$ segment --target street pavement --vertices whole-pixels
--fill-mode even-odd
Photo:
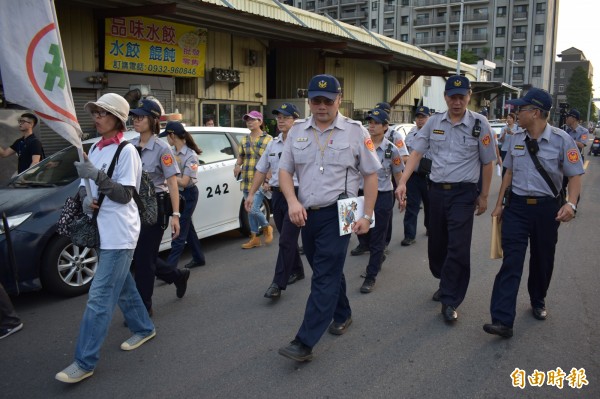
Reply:
[[[276,240],[270,246],[249,250],[239,249],[245,238],[234,232],[203,240],[208,265],[192,270],[187,295],[181,300],[175,297],[175,287],[157,282],[154,297],[154,319],[158,336],[133,352],[120,351],[119,344],[130,336],[117,309],[94,376],[72,387],[54,380],[54,375],[72,362],[80,322],[87,297],[60,298],[41,292],[13,298],[25,325],[23,331],[0,341],[0,398],[269,398],[600,398],[600,367],[598,358],[600,307],[599,295],[600,221],[600,158],[589,157],[577,219],[560,227],[554,274],[547,299],[548,319],[542,322],[532,318],[526,284],[528,274],[526,266],[518,299],[513,339],[504,339],[484,333],[482,325],[490,321],[489,304],[494,277],[502,261],[489,259],[491,214],[501,179],[495,175],[486,213],[475,220],[472,248],[471,283],[455,325],[444,324],[438,303],[430,299],[438,284],[429,271],[421,212],[416,245],[400,247],[403,238],[402,215],[395,212],[393,241],[373,293],[364,295],[359,292],[367,256],[347,257],[345,271],[354,323],[343,337],[325,334],[314,350],[314,361],[300,364],[278,355],[277,349],[292,340],[301,322],[310,286],[310,269],[305,260],[307,278],[289,287],[276,302],[262,297],[271,282],[277,250]],[[559,369],[578,378],[572,388],[565,377],[563,389],[548,384],[548,373]],[[546,378],[540,387],[528,380],[523,388],[513,386],[513,370],[527,378],[541,371]],[[188,262],[191,254],[185,253],[180,265]],[[349,250],[358,244],[353,236]]]

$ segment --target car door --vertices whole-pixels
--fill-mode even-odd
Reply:
[[[240,204],[243,196],[240,190],[240,185],[233,174],[233,170],[236,160],[234,148],[235,144],[224,131],[222,132],[191,132],[193,137],[197,144],[203,151],[199,156],[198,181],[199,197],[198,204],[194,213],[193,221],[200,238],[226,231],[239,227],[239,216]]]

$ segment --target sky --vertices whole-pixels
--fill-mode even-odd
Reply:
[[[600,97],[600,38],[597,33],[600,23],[599,13],[600,9],[600,3],[595,0],[560,0],[559,7],[558,29],[557,36],[557,54],[571,47],[575,47],[583,52],[585,56],[592,64],[594,72],[593,83],[594,95],[595,99]]]

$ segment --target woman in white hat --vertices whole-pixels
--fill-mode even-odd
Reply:
[[[155,336],[155,329],[129,271],[135,247],[137,243],[141,225],[137,206],[133,198],[133,191],[139,188],[142,170],[142,164],[134,146],[127,144],[122,149],[111,177],[107,176],[106,170],[111,163],[123,138],[123,133],[129,110],[129,105],[123,97],[113,93],[104,94],[97,102],[88,102],[83,108],[93,116],[96,128],[102,139],[89,150],[89,158],[82,162],[75,162],[79,177],[90,179],[92,198],[86,196],[83,180],[79,191],[85,213],[92,214],[98,207],[97,199],[100,195],[104,196],[98,211],[97,221],[100,238],[100,246],[97,250],[99,259],[95,275],[90,288],[88,301],[80,327],[74,362],[54,377],[58,380],[67,383],[76,383],[92,375],[99,359],[99,351],[107,334],[114,310],[118,303],[133,336],[121,344],[121,350],[133,350]]]

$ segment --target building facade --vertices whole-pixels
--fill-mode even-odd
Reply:
[[[463,0],[463,25],[461,42],[463,50],[469,50],[480,58],[491,60],[497,65],[492,77],[493,81],[504,82],[525,90],[532,86],[552,91],[556,48],[557,24],[559,0]],[[296,6],[322,14],[328,14],[332,17],[379,33],[439,54],[445,54],[449,50],[457,50],[459,41],[459,28],[461,17],[461,0],[388,0],[384,1],[370,0],[296,0]],[[496,114],[502,114],[503,101],[496,101]]]
[[[555,121],[559,120],[560,103],[561,104],[567,103],[566,90],[574,70],[578,67],[583,68],[587,73],[587,77],[593,82],[593,67],[590,61],[585,56],[583,52],[576,48],[572,47],[561,52],[558,56],[562,60],[556,62],[556,69],[554,79],[554,85],[552,93],[554,93],[554,105],[553,109],[557,112],[552,116]],[[570,108],[565,105],[561,108]]]

